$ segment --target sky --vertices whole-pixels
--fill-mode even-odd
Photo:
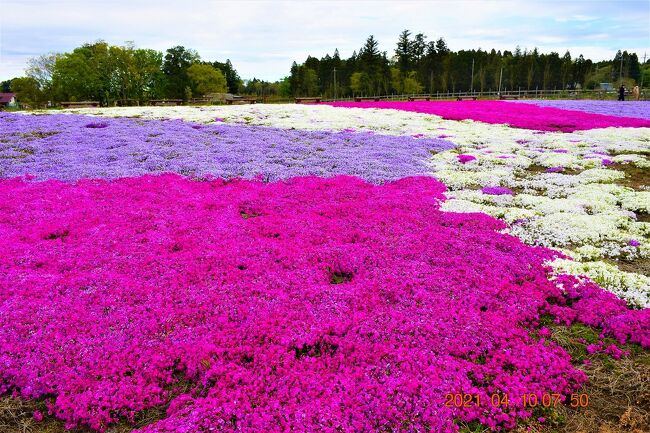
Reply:
[[[197,50],[203,59],[209,61],[230,59],[242,78],[257,78],[273,81],[288,75],[292,61],[302,63],[308,55],[321,57],[337,48],[344,59],[360,48],[371,33],[378,40],[381,50],[393,55],[399,33],[406,28],[414,33],[423,33],[431,40],[443,37],[451,50],[480,48],[506,50],[538,48],[542,52],[556,51],[562,55],[568,49],[574,58],[581,54],[596,61],[612,59],[618,49],[637,53],[641,61],[646,52],[650,57],[650,0],[468,0],[364,1],[346,0],[261,1],[183,0],[0,0],[0,80],[21,76],[29,59],[50,52],[67,52],[84,43],[102,40],[118,46],[132,40],[138,47],[162,50],[178,45]]]

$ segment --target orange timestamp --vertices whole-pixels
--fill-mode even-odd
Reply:
[[[490,405],[494,407],[509,407],[513,399],[507,394],[496,393],[492,394],[487,398],[478,394],[458,393],[449,393],[445,395],[445,401],[444,405],[447,407],[456,407],[485,406]],[[524,393],[516,397],[516,403],[522,403],[524,407],[528,407],[532,408],[539,407],[556,407],[561,404],[563,404],[562,395],[554,393],[544,393],[540,394],[532,393]],[[571,394],[570,398],[566,404],[571,407],[575,408],[586,407],[589,405],[589,394]]]

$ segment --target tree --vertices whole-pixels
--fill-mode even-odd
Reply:
[[[363,81],[363,93],[372,94],[379,94],[382,90],[387,91],[390,86],[390,69],[388,60],[385,53],[381,53],[378,48],[378,43],[371,34],[366,41],[358,56],[359,68],[365,75]]]
[[[279,83],[278,94],[284,97],[288,97],[292,95],[290,87],[290,77],[284,77]]]
[[[413,43],[412,41],[410,49],[411,53],[411,56],[415,62],[421,60],[425,53],[427,46],[426,41],[426,37],[423,33],[418,33],[415,37]]]
[[[395,51],[395,55],[397,56],[397,62],[400,72],[406,72],[410,68],[412,60],[411,42],[409,39],[410,34],[411,34],[409,30],[404,30],[400,35],[397,43],[397,47]]]
[[[54,97],[52,85],[52,79],[56,62],[61,55],[56,53],[49,53],[30,59],[28,62],[28,67],[26,71],[26,75],[36,80],[42,93],[44,99],[52,100],[55,99]]]
[[[318,78],[316,73],[312,68],[303,67],[301,71],[301,94],[308,96],[315,96],[319,93]]]
[[[411,71],[406,76],[403,81],[404,84],[403,91],[406,94],[417,94],[422,92],[423,87],[417,80],[416,75],[417,75],[415,71]]]
[[[237,72],[234,68],[230,60],[228,58],[225,63],[221,63],[217,61],[213,62],[212,65],[214,68],[218,69],[222,72],[225,77],[227,84],[228,92],[234,94],[239,92],[242,85],[242,81]]]
[[[391,79],[392,87],[395,92],[399,94],[403,94],[403,83],[402,74],[399,68],[395,67],[391,67]]]
[[[187,70],[187,74],[192,84],[193,94],[205,95],[211,93],[225,93],[227,90],[227,82],[225,77],[221,71],[208,64],[193,63]]]
[[[448,54],[450,51],[446,44],[445,40],[443,38],[439,38],[436,42],[436,50],[439,54],[444,55]]]
[[[19,102],[28,104],[31,106],[40,105],[43,100],[43,93],[37,80],[32,77],[20,77],[12,79],[10,86],[12,92],[16,93],[16,98]]]
[[[562,82],[562,89],[566,89],[568,87],[574,87],[574,83],[569,82],[573,75],[573,69],[572,71],[573,66],[572,59],[569,51],[567,51],[562,58],[561,70]]]
[[[639,82],[641,75],[640,64],[636,53],[632,53],[629,57],[629,66],[628,70],[629,74],[629,77],[637,82]]]
[[[134,87],[133,97],[140,102],[150,99],[157,99],[163,96],[164,92],[165,79],[164,74],[161,69],[162,65],[163,57],[161,52],[151,49],[135,49],[132,54]]]
[[[200,58],[197,52],[191,49],[187,49],[182,46],[177,46],[167,50],[163,61],[162,68],[166,81],[166,93],[168,97],[178,99],[183,99],[186,94],[185,89],[191,86],[190,79],[187,74],[187,69],[194,63],[199,62]]]
[[[81,52],[67,53],[57,59],[52,78],[52,85],[58,100],[100,100],[101,87],[99,81],[99,77],[88,58]]]
[[[239,75],[232,65],[231,61],[227,58],[224,70],[225,75],[229,92],[233,93],[237,93],[239,88],[241,84],[241,79]]]
[[[365,74],[360,72],[356,72],[351,75],[350,80],[350,88],[354,95],[362,94],[366,85],[365,83],[366,79]]]

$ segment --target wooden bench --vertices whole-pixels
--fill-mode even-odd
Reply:
[[[157,99],[155,100],[150,100],[150,105],[155,106],[177,106],[182,104],[182,99]]]
[[[380,97],[356,97],[354,98],[355,102],[370,101],[376,101],[374,102],[380,101]]]
[[[429,96],[420,96],[422,97],[414,96],[410,96],[409,98],[408,96],[408,101],[412,101],[423,100],[430,101],[431,99],[431,97]]]
[[[459,96],[455,99],[458,101],[469,100],[477,100],[477,97],[475,96]]]
[[[209,97],[201,97],[199,98],[193,98],[190,100],[190,104],[195,105],[208,105],[212,103],[213,98]]]
[[[238,102],[245,104],[245,103],[254,104],[257,102],[257,98],[248,98],[238,97],[240,98],[236,98],[226,99],[226,103],[229,105],[232,105]]]
[[[61,106],[64,108],[92,108],[99,107],[100,104],[99,101],[69,101],[65,102],[61,102]]]
[[[509,99],[518,100],[519,98],[519,96],[517,95],[500,95],[499,98],[501,100],[505,100]]]
[[[321,102],[321,98],[319,97],[296,97],[294,102],[298,104],[303,103],[315,103],[317,104]]]

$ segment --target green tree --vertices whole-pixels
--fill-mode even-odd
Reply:
[[[221,71],[208,64],[193,63],[187,70],[187,74],[192,84],[194,90],[193,94],[204,95],[211,93],[225,93],[227,90],[227,82],[225,77]]]
[[[561,68],[561,72],[562,88],[563,90],[569,87],[573,88],[575,84],[570,82],[573,75],[573,64],[571,56],[569,51],[567,51],[562,58]]]
[[[381,53],[378,47],[378,43],[374,36],[370,35],[360,52],[357,60],[359,64],[359,70],[365,74],[363,81],[363,93],[368,94],[379,94],[383,92],[387,92],[390,86],[390,70],[389,63],[386,57],[386,53]]]
[[[20,77],[11,80],[10,87],[12,92],[16,93],[16,98],[19,102],[27,104],[31,106],[41,105],[43,101],[43,93],[37,80],[32,77]]]
[[[290,77],[284,77],[279,83],[278,94],[284,97],[289,97],[292,95],[290,87]]]
[[[318,95],[319,91],[318,84],[318,77],[315,71],[311,68],[303,67],[301,73],[301,94],[308,96],[314,96]]]
[[[191,49],[187,49],[182,46],[177,46],[167,50],[163,61],[162,68],[166,81],[166,97],[178,99],[183,99],[186,94],[185,89],[191,86],[190,78],[187,74],[187,70],[192,64],[200,61],[200,57],[198,53]]]
[[[411,71],[406,76],[403,81],[403,92],[406,94],[420,94],[423,90],[423,86],[419,83],[417,79],[417,75],[415,71]]]
[[[229,93],[235,94],[240,92],[240,88],[242,85],[242,80],[229,59],[227,59],[225,63],[223,63],[216,61],[212,63],[213,67],[220,70],[224,75],[226,80]]]
[[[411,42],[409,39],[410,34],[411,34],[409,30],[403,30],[399,37],[395,54],[397,58],[397,63],[399,71],[406,72],[411,67],[412,59],[412,53]]]
[[[56,60],[52,81],[53,88],[58,100],[70,100],[74,101],[87,100],[100,100],[101,86],[97,72],[87,57],[81,52],[67,53]]]
[[[391,67],[391,81],[392,87],[395,92],[402,95],[403,91],[404,85],[402,77],[402,73],[398,67]]]
[[[366,77],[364,73],[356,72],[351,75],[350,80],[350,88],[354,95],[358,95],[363,94],[366,87]]]
[[[410,48],[410,54],[415,62],[420,61],[424,55],[426,51],[427,45],[426,41],[426,37],[423,33],[419,33],[415,35],[415,36]]]
[[[162,85],[163,75],[161,71],[162,59],[162,54],[158,51],[147,49],[137,49],[131,44],[122,47],[112,46],[108,50],[115,68],[112,80],[116,98],[127,104],[136,101],[140,103],[148,99],[162,96]]]
[[[640,81],[641,73],[640,64],[636,53],[631,53],[629,57],[629,66],[628,70],[630,78],[638,82]]]
[[[151,49],[135,49],[132,54],[133,76],[133,96],[140,102],[151,99],[157,99],[162,97],[164,93],[165,78],[161,68],[162,66],[163,56],[161,52]]]

